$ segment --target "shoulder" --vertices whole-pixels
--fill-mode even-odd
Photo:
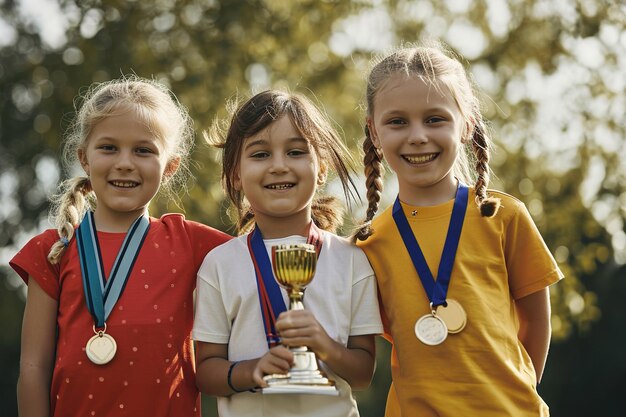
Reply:
[[[502,191],[489,189],[487,191],[487,195],[496,198],[500,199],[500,207],[497,216],[501,216],[505,219],[509,219],[521,215],[525,216],[528,215],[528,211],[525,205],[522,201],[515,197]]]
[[[327,247],[327,252],[333,254],[334,259],[339,259],[339,262],[345,265],[350,265],[354,268],[360,266],[370,269],[369,262],[363,250],[347,238],[341,237],[327,231],[324,243]]]
[[[56,229],[48,229],[31,238],[23,247],[25,249],[32,247],[40,247],[45,249],[49,249],[54,243],[60,239],[58,233]]]
[[[242,262],[242,256],[247,255],[248,251],[247,246],[247,235],[243,235],[237,237],[231,238],[226,242],[216,247],[207,254],[205,258],[205,264],[209,264],[219,262],[225,265]]]
[[[159,228],[163,227],[169,230],[176,232],[198,235],[201,235],[208,239],[218,240],[220,243],[231,239],[231,236],[219,230],[207,225],[191,220],[187,220],[183,214],[177,213],[169,213],[162,215],[159,219],[153,218],[151,224],[152,224]]]
[[[393,205],[390,205],[377,216],[373,219],[372,224],[373,234],[364,241],[359,241],[358,243],[359,247],[366,247],[374,245],[387,238],[390,230],[397,230],[392,215]]]

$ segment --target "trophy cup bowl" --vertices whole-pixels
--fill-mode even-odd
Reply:
[[[304,309],[302,301],[304,288],[312,281],[315,274],[317,255],[314,245],[308,244],[293,244],[272,246],[273,270],[276,281],[288,292],[290,301],[289,310],[300,310]],[[263,389],[263,394],[270,394],[279,393],[339,395],[334,382],[330,380],[319,370],[317,359],[314,352],[310,351],[306,346],[289,348],[294,355],[294,364],[287,374],[279,374],[267,375],[265,379],[269,387]]]

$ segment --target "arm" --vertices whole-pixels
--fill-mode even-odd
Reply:
[[[240,361],[232,368],[231,377],[231,388],[228,384],[228,372],[233,363],[227,359],[228,353],[228,345],[202,342],[197,342],[196,349],[197,374],[196,383],[200,391],[206,394],[225,397],[237,393],[232,388],[236,388],[238,392],[249,390],[254,388],[268,386],[263,379],[263,375],[277,373],[283,374],[288,371],[293,360],[293,355],[285,346],[276,346],[269,350],[263,357],[251,360]]]
[[[540,383],[546,361],[551,337],[551,329],[550,316],[551,312],[549,291],[548,287],[544,289],[517,300],[516,301],[516,308],[520,324],[518,336],[524,347],[527,351],[531,359],[534,366],[538,383]]]
[[[374,335],[349,336],[347,347],[331,339],[309,310],[297,310],[281,313],[276,323],[276,328],[280,334],[282,343],[288,346],[306,346],[313,350],[319,359],[323,361],[338,375],[347,381],[353,389],[366,389],[369,385],[373,375],[375,364],[375,342]]]
[[[56,336],[57,301],[44,292],[35,279],[29,278],[28,292],[22,327],[21,346],[20,373],[17,386],[18,408],[20,417],[50,416],[50,387],[53,368]]]

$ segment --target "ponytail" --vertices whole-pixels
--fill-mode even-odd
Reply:
[[[371,223],[379,207],[383,186],[382,176],[384,168],[382,162],[383,156],[381,150],[376,148],[371,139],[371,135],[367,124],[365,127],[365,138],[363,142],[364,160],[364,169],[366,177],[366,181],[368,206],[365,219],[353,237],[354,240],[359,240],[363,241],[373,234]]]
[[[344,210],[339,199],[329,196],[325,196],[314,199],[311,207],[313,220],[320,229],[335,233],[339,227],[343,222],[343,218]]]
[[[476,160],[476,165],[475,167],[477,175],[475,186],[476,198],[476,202],[479,208],[482,217],[491,217],[495,216],[500,206],[500,199],[487,196],[487,187],[489,182],[490,176],[489,162],[490,158],[488,143],[485,128],[482,122],[477,122],[472,137],[472,147]]]
[[[53,244],[48,255],[48,261],[52,264],[58,264],[66,248],[73,237],[75,229],[82,219],[85,213],[91,206],[88,196],[91,191],[91,185],[88,177],[75,177],[62,183],[60,187],[63,191],[56,199],[57,201],[53,210],[53,221],[56,226],[59,236],[59,240]]]

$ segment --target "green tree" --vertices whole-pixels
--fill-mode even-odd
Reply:
[[[436,2],[428,0],[299,1],[277,0],[157,0],[153,2],[106,0],[59,0],[49,17],[59,16],[56,37],[49,35],[18,0],[0,0],[0,252],[4,264],[31,235],[46,227],[47,198],[60,178],[70,175],[59,165],[59,144],[73,110],[73,98],[88,84],[131,72],[168,83],[191,113],[199,133],[217,118],[227,116],[226,101],[273,86],[314,94],[342,129],[357,157],[364,115],[360,107],[364,92],[363,77],[372,54],[404,41],[411,42],[427,35],[441,38],[464,57],[484,95],[485,115],[491,121],[496,147],[492,166],[497,176],[493,185],[524,200],[567,278],[552,289],[554,344],[540,391],[557,415],[619,415],[624,405],[618,390],[626,374],[623,352],[625,315],[620,301],[626,297],[624,281],[626,256],[625,128],[626,10],[621,2],[611,0],[556,2],[541,0],[489,0]],[[23,305],[19,280],[6,264],[0,267],[1,366],[6,375],[1,384],[0,398],[9,416],[15,413],[15,381],[18,373],[19,331]],[[188,217],[232,232],[219,182],[216,153],[203,145],[199,135],[193,170],[196,178],[181,203]],[[370,390],[358,395],[363,416],[381,416],[388,384],[388,345],[380,342],[377,376]],[[181,210],[166,200],[155,201],[154,213]],[[213,413],[209,402],[205,415]]]

